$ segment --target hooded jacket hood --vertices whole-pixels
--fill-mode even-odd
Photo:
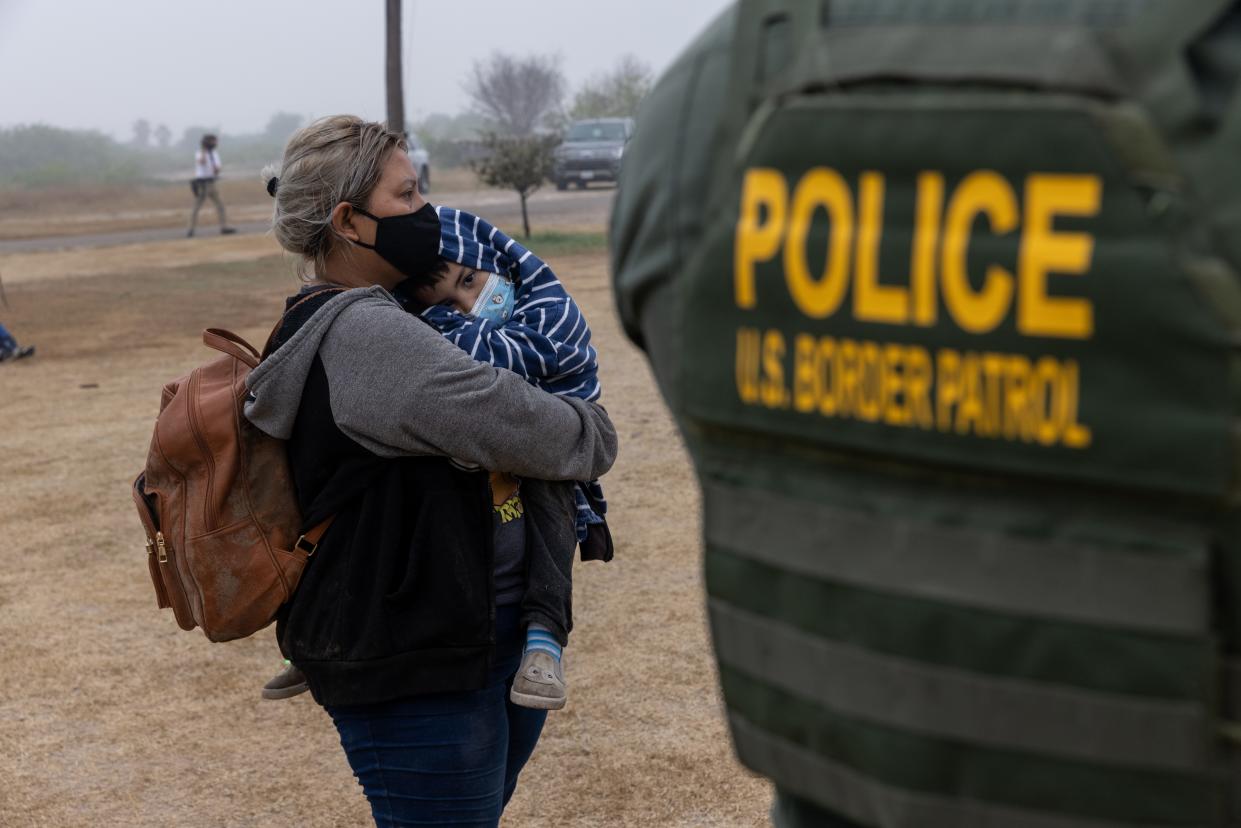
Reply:
[[[251,396],[243,408],[247,419],[270,436],[287,440],[291,434],[308,376],[323,339],[341,313],[358,302],[388,302],[399,308],[399,304],[381,286],[347,290],[331,298],[283,344],[267,357],[247,377],[246,384]],[[308,294],[307,290],[289,299],[289,308]]]

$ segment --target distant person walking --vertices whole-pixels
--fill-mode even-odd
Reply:
[[[215,183],[220,173],[221,167],[220,158],[217,150],[218,138],[212,134],[207,134],[202,137],[200,148],[195,154],[195,170],[192,188],[195,200],[186,237],[194,237],[199,212],[205,200],[209,198],[214,202],[218,215],[221,234],[231,234],[237,231],[227,224],[225,208],[219,196]]]

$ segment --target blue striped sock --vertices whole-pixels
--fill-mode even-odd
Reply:
[[[558,662],[561,658],[562,648],[549,629],[536,623],[528,624],[524,653],[534,650],[542,650],[553,656]]]

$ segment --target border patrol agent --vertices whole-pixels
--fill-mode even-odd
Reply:
[[[644,103],[621,177],[612,228],[616,296],[628,335],[645,350],[689,446],[702,487],[709,613],[732,736],[742,762],[776,782],[776,824],[900,828],[1080,828],[1239,825],[1237,768],[1241,559],[1238,409],[1241,393],[1241,9],[1223,0],[743,0],[718,19],[663,77]]]

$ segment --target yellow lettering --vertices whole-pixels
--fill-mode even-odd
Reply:
[[[1100,178],[1092,175],[1060,175],[1036,174],[1028,177],[1025,195],[1025,226],[1019,256],[1020,290],[1017,326],[1022,335],[1085,339],[1093,335],[1093,308],[1089,299],[1048,296],[1047,274],[1053,271],[1060,275],[1083,275],[1089,270],[1093,254],[1094,238],[1086,233],[1054,232],[1053,225],[1056,215],[1090,217],[1099,213],[1102,190]]]
[[[735,299],[737,307],[744,309],[754,308],[756,301],[755,266],[757,262],[771,259],[778,253],[786,219],[787,184],[782,174],[776,170],[768,168],[754,168],[746,171],[743,183],[740,213],[735,235],[734,267]],[[760,218],[765,211],[766,221]]]
[[[894,344],[885,344],[883,348],[883,374],[884,422],[890,425],[901,426],[909,424],[911,416],[904,384],[904,355],[907,349],[902,346]]]
[[[1010,355],[1006,360],[1004,404],[1003,435],[1008,440],[1019,439],[1029,443],[1033,437],[1033,425],[1034,419],[1031,415],[1030,398],[1028,392],[1032,370],[1030,362],[1026,357],[1019,355]]]
[[[859,383],[858,354],[856,343],[848,339],[844,339],[839,342],[834,363],[838,389],[837,398],[838,411],[840,416],[845,417],[851,416],[856,410],[857,387]]]
[[[839,308],[848,284],[849,250],[854,231],[852,195],[844,179],[835,171],[820,167],[808,171],[798,184],[790,207],[788,229],[784,250],[785,276],[791,296],[802,313],[811,318],[820,319],[830,316]],[[806,247],[814,212],[821,207],[827,211],[830,223],[830,234],[824,272],[818,280],[810,275]]]
[[[998,326],[1010,308],[1014,291],[1014,278],[1007,270],[996,264],[988,266],[983,288],[975,293],[969,281],[967,259],[970,236],[976,216],[986,215],[996,236],[1006,234],[1017,228],[1019,219],[1015,194],[1007,181],[994,171],[978,171],[966,177],[953,195],[948,207],[943,240],[941,280],[945,303],[952,317],[962,329],[972,333],[986,333]]]
[[[943,175],[935,172],[923,172],[918,177],[915,227],[911,268],[912,314],[915,324],[926,327],[934,325],[938,315],[938,300],[936,295],[935,270],[943,208],[945,184]]]
[[[799,333],[793,339],[791,366],[786,367],[787,341],[783,331],[740,328],[737,332],[737,387],[743,404],[862,421],[902,428],[937,429],[944,433],[1081,449],[1091,446],[1092,429],[1078,421],[1080,398],[1080,368],[1077,361],[1045,356],[1032,363],[1025,355],[941,349],[934,356],[924,347]],[[785,385],[786,370],[793,372],[791,389]]]
[[[1078,422],[1078,408],[1080,393],[1080,373],[1078,363],[1074,360],[1066,360],[1061,374],[1062,396],[1061,415],[1063,442],[1068,448],[1081,449],[1089,447],[1092,441],[1092,433],[1090,428]]]
[[[761,394],[763,404],[769,408],[782,408],[788,406],[788,393],[784,383],[783,361],[786,351],[784,338],[778,330],[768,330],[763,339],[762,363],[764,376]]]
[[[1036,420],[1035,435],[1039,443],[1045,446],[1055,445],[1059,432],[1056,414],[1057,404],[1055,398],[1059,383],[1059,367],[1056,360],[1050,357],[1043,357],[1036,363],[1032,384],[1035,390],[1031,396],[1032,404],[1032,412]]]
[[[875,342],[866,341],[861,344],[860,352],[861,356],[860,379],[857,412],[858,419],[868,422],[877,421],[882,413],[884,385],[882,379],[882,363],[879,348]]]
[[[905,377],[906,396],[912,419],[922,428],[928,430],[934,426],[934,420],[930,398],[930,392],[933,380],[930,357],[927,351],[922,348],[911,346],[906,350]]]
[[[909,292],[906,288],[880,285],[879,254],[882,231],[885,183],[882,174],[875,172],[862,173],[860,181],[855,280],[853,297],[854,315],[859,321],[893,324],[906,324],[909,317]]]
[[[840,407],[837,396],[839,389],[838,377],[838,373],[832,368],[835,357],[835,340],[830,337],[823,337],[819,342],[817,354],[821,373],[821,387],[822,391],[819,401],[819,413],[824,416],[832,416],[836,414]]]
[[[951,430],[953,408],[961,399],[960,355],[952,349],[943,349],[938,352],[936,371],[937,378],[936,385],[937,390],[936,421],[938,429],[942,432]]]
[[[1004,360],[1002,355],[994,353],[985,353],[982,357],[983,384],[985,391],[984,421],[985,425],[984,431],[986,435],[991,436],[998,435],[1002,429],[1002,403],[1001,398],[1003,382]]]
[[[968,434],[972,431],[980,435],[985,435],[984,409],[981,385],[982,381],[979,358],[976,353],[966,352],[961,363],[960,403],[957,409],[956,430],[958,434]]]
[[[739,328],[737,332],[736,361],[736,380],[739,399],[746,404],[755,404],[759,398],[759,333],[756,329],[746,328]]]
[[[804,413],[812,411],[816,406],[821,393],[820,371],[817,361],[817,346],[814,337],[808,334],[800,334],[795,337],[794,350],[794,408],[799,412]]]

